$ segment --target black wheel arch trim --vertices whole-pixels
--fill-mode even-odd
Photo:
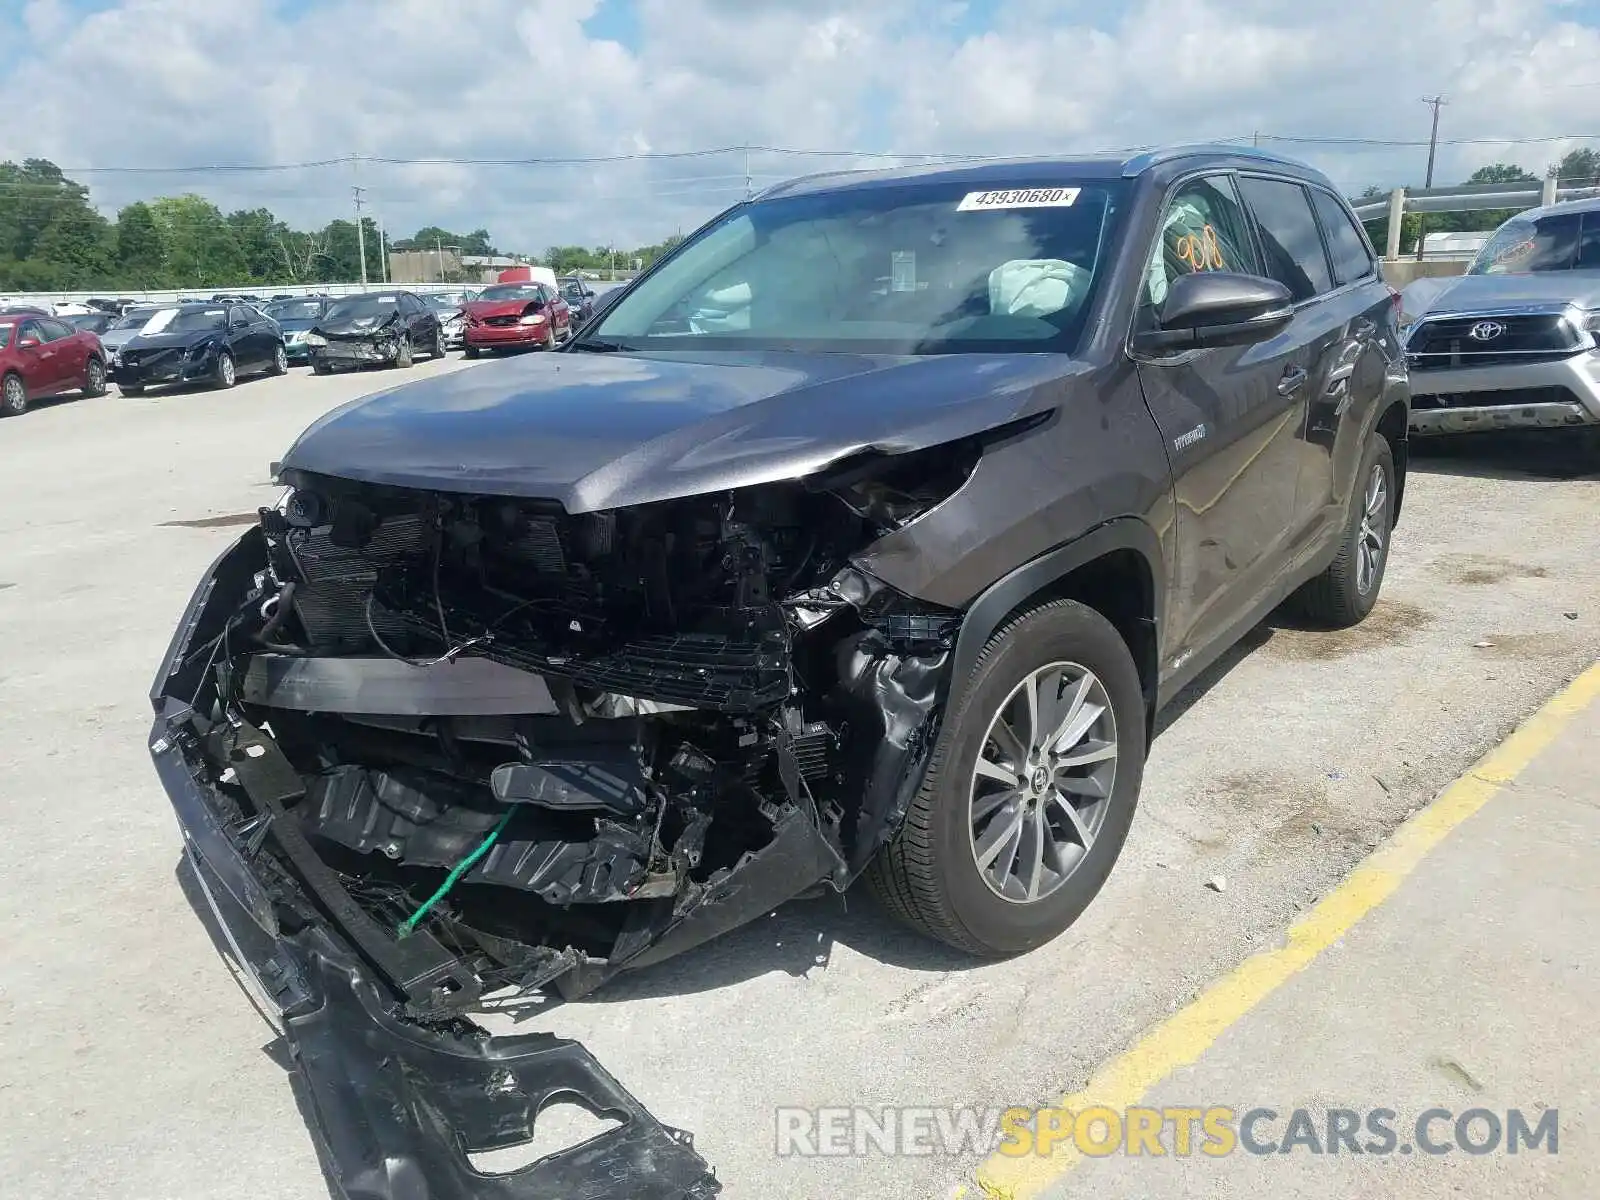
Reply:
[[[1149,663],[1139,662],[1136,650],[1131,647],[1145,689],[1147,706],[1153,711],[1159,674],[1161,601],[1166,592],[1164,558],[1159,537],[1151,525],[1136,517],[1115,518],[1019,566],[990,585],[967,608],[956,640],[946,699],[947,712],[967,684],[986,644],[1011,614],[1035,597],[1042,595],[1073,572],[1115,552],[1132,550],[1142,558],[1151,579],[1151,614],[1155,658]]]

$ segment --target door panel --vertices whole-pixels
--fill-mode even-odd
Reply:
[[[30,396],[39,397],[54,394],[60,387],[59,345],[46,341],[40,322],[30,321],[20,327],[18,333],[18,351],[19,369]],[[31,338],[37,343],[30,347],[21,347],[21,341]]]
[[[1291,329],[1264,343],[1140,359],[1137,370],[1146,403],[1165,441],[1174,481],[1176,553],[1166,641],[1169,669],[1212,647],[1277,580],[1284,568],[1297,488],[1297,442],[1303,427],[1310,368],[1305,349]],[[1222,174],[1181,183],[1169,201],[1151,258],[1137,322],[1149,327],[1159,323],[1159,308],[1171,279],[1199,269],[1261,274],[1261,264],[1249,223],[1230,176]]]

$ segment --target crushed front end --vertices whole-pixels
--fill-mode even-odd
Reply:
[[[216,563],[193,600],[155,685],[152,750],[207,893],[272,1009],[331,1046],[359,1022],[362,1067],[319,1056],[327,1080],[371,1068],[375,1045],[445,1063],[465,1095],[504,1069],[502,1039],[484,1039],[465,1012],[530,1002],[547,989],[575,998],[614,974],[680,953],[820,884],[843,890],[894,830],[930,753],[960,614],[903,596],[851,564],[851,555],[957,490],[973,464],[959,449],[913,457],[897,472],[876,463],[814,479],[601,512],[568,514],[552,502],[394,488],[289,472],[290,491]],[[614,1195],[713,1195],[686,1140],[637,1110],[629,1163],[655,1162],[680,1191],[622,1190]],[[577,1046],[545,1057],[598,1082],[586,1094],[602,1112],[615,1085]],[[343,1121],[384,1121],[330,1084]],[[430,1178],[453,1179],[460,1155],[435,1145]],[[368,1169],[373,1144],[346,1137],[344,1153]],[[536,1115],[527,1080],[509,1089]],[[457,1195],[438,1180],[420,1195]],[[527,1124],[499,1115],[501,1131]]]

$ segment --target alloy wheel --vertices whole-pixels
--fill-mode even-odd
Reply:
[[[1086,859],[1105,821],[1115,780],[1118,756],[1116,721],[1106,687],[1092,671],[1076,663],[1056,662],[1035,669],[1012,690],[990,721],[968,789],[972,858],[987,887],[1000,898],[1015,903],[1034,903],[1054,893]]]
[[[236,380],[236,368],[231,355],[224,353],[220,358],[218,364],[218,374],[223,387],[232,387]]]
[[[1357,589],[1363,596],[1370,593],[1382,564],[1389,529],[1388,512],[1388,484],[1387,475],[1381,463],[1373,466],[1364,492],[1362,515],[1358,534],[1357,557]]]
[[[86,385],[85,390],[92,396],[101,395],[105,389],[105,371],[103,365],[96,359],[90,359],[86,371]]]
[[[3,388],[0,388],[0,411],[8,415],[18,415],[24,412],[27,406],[26,390],[20,378],[14,374],[5,378]]]

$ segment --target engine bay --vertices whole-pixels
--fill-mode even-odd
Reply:
[[[970,461],[945,453],[932,463],[853,463],[826,478],[573,516],[545,501],[415,491],[303,474],[234,549],[233,593],[208,602],[222,627],[174,666],[168,693],[193,690],[193,720],[216,788],[241,822],[291,820],[296,838],[280,838],[290,873],[311,879],[324,908],[356,907],[340,923],[396,945],[422,938],[452,970],[395,981],[417,1011],[453,1010],[494,994],[552,987],[571,998],[616,972],[676,954],[818,885],[843,890],[895,828],[929,751],[960,614],[904,596],[851,565],[851,554],[949,495],[970,470]]]

